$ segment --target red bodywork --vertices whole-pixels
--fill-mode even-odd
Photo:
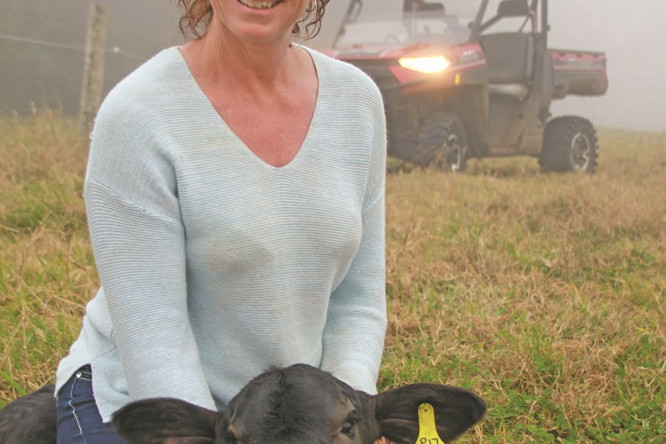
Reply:
[[[551,49],[550,53],[553,72],[553,98],[563,98],[568,95],[593,96],[602,95],[608,90],[608,81],[606,67],[606,55],[601,52],[586,52]]]
[[[438,89],[465,84],[464,74],[474,70],[481,70],[485,69],[486,61],[481,46],[476,42],[467,44],[449,47],[439,47],[426,44],[417,44],[396,48],[381,50],[359,48],[358,50],[330,50],[326,53],[335,58],[347,61],[353,64],[360,62],[387,62],[389,70],[401,86],[402,94],[407,95],[415,94],[433,89]],[[451,66],[441,73],[433,74],[427,74],[404,68],[398,63],[399,59],[405,57],[436,56],[441,55],[451,62]]]

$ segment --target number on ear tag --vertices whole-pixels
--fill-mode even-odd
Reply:
[[[444,444],[444,441],[439,436],[436,429],[434,410],[433,406],[428,403],[423,403],[418,407],[419,434],[415,444]]]

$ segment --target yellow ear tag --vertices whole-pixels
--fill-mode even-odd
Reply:
[[[439,436],[436,429],[434,410],[433,406],[428,403],[423,403],[418,407],[419,434],[415,444],[444,444],[444,441]]]

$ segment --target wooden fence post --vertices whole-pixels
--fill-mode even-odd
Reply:
[[[92,130],[94,119],[101,102],[104,79],[105,55],[105,49],[107,38],[108,16],[108,9],[106,5],[91,3],[89,17],[84,58],[84,65],[80,99],[79,120],[79,132],[86,137]]]

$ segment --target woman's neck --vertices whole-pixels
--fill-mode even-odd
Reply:
[[[194,76],[200,81],[213,84],[222,82],[230,87],[241,87],[249,91],[256,90],[264,90],[285,81],[289,75],[298,72],[299,63],[303,62],[302,55],[287,40],[265,44],[252,44],[240,41],[231,34],[217,27],[212,27],[201,39],[190,42],[183,47],[182,52]]]

